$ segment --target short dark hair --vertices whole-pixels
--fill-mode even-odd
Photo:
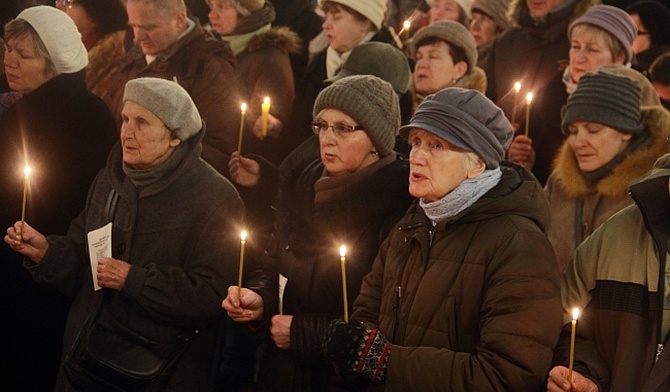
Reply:
[[[465,53],[464,49],[452,43],[437,37],[427,37],[416,44],[416,48],[428,45],[432,45],[439,42],[444,42],[448,45],[449,49],[449,53],[451,57],[454,64],[456,64],[459,62],[464,62],[468,65],[468,60]],[[468,70],[469,72],[469,65]]]
[[[121,0],[76,0],[76,3],[83,7],[86,12],[95,24],[97,33],[103,36],[116,31],[125,30],[128,26],[128,16],[124,5]]]

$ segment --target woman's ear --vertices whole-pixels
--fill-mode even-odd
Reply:
[[[469,179],[473,179],[477,177],[482,174],[485,170],[486,168],[486,164],[480,159],[478,159],[476,163],[473,167],[473,168],[468,171],[467,178]]]
[[[467,70],[468,67],[466,62],[464,61],[459,61],[459,62],[454,65],[454,66],[456,73],[457,78],[455,79],[460,79],[466,74]]]
[[[173,148],[177,147],[180,143],[181,145],[181,139],[180,139],[176,137],[172,139],[171,139],[169,143],[169,145]]]

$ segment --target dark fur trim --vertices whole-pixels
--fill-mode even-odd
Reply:
[[[252,52],[268,47],[274,47],[285,50],[287,53],[292,54],[299,53],[302,47],[300,37],[288,27],[274,27],[265,33],[257,35],[250,39],[247,46],[247,51]]]

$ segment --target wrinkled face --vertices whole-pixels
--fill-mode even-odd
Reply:
[[[377,156],[373,153],[375,149],[371,141],[364,130],[357,130],[350,132],[335,134],[331,128],[319,132],[320,151],[321,159],[327,171],[334,176],[355,172],[369,165],[377,160]],[[354,126],[358,125],[353,119],[341,111],[334,109],[324,109],[315,117],[315,122],[331,125],[339,125]]]
[[[340,53],[346,52],[354,48],[360,44],[364,38],[372,30],[372,24],[369,20],[361,21],[345,9],[338,7],[334,7],[326,12],[322,27],[326,35],[330,47]]]
[[[17,39],[11,39],[5,42],[4,49],[4,63],[5,73],[10,89],[19,92],[29,92],[35,90],[54,76],[47,68],[47,60],[39,54],[35,46],[32,36],[26,35]]]
[[[464,75],[467,69],[467,65],[464,61],[454,64],[450,51],[449,45],[443,41],[437,41],[437,42],[420,46],[417,50],[415,56],[416,65],[413,75],[413,79],[416,91],[423,95],[433,94],[442,89],[450,86]]]
[[[438,21],[445,20],[459,21],[460,14],[458,4],[453,0],[435,0],[434,4],[430,7],[429,12],[429,19],[431,23]]]
[[[208,16],[210,22],[213,29],[224,35],[229,35],[234,31],[238,21],[239,15],[235,7],[225,0],[207,0],[207,3],[210,9]]]
[[[596,33],[592,31],[580,28],[580,24],[573,29],[571,37],[571,44],[569,54],[570,71],[574,82],[578,82],[583,75],[588,72],[595,72],[603,65],[615,63],[612,52],[606,42],[603,33]]]
[[[167,50],[170,46],[176,42],[179,35],[185,28],[186,24],[186,16],[184,12],[177,12],[171,13],[165,10],[159,9],[153,4],[148,2],[128,1],[126,6],[128,17],[128,23],[132,27],[134,35],[134,41],[141,49],[145,55],[157,55]]]
[[[537,19],[542,18],[548,14],[551,11],[555,9],[567,0],[526,0],[526,3],[530,11],[531,16]]]
[[[439,200],[454,189],[466,179],[477,177],[485,169],[483,163],[479,162],[474,169],[469,163],[467,154],[464,150],[452,145],[445,140],[427,131],[416,128],[410,131],[408,139],[411,149],[409,156],[410,167],[409,192],[412,196],[424,199],[429,202]]]
[[[619,153],[625,149],[630,142],[632,135],[623,133],[602,124],[582,121],[577,121],[568,126],[569,135],[568,140],[577,160],[580,169],[585,172],[591,172],[596,170],[610,161]]]
[[[136,169],[147,169],[156,167],[163,163],[170,157],[174,150],[181,142],[178,138],[171,138],[170,131],[159,118],[146,108],[132,101],[125,101],[122,111],[121,142],[124,163]]]
[[[495,23],[492,18],[485,14],[477,11],[473,11],[469,31],[475,40],[477,48],[483,47],[493,42],[497,36],[497,31]]]
[[[638,34],[636,38],[633,42],[632,47],[633,53],[636,54],[646,51],[651,45],[651,36],[644,25],[638,13],[629,14],[637,27]]]

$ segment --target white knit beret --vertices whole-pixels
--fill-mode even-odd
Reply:
[[[72,19],[65,13],[53,7],[42,5],[28,8],[21,12],[17,17],[29,23],[37,33],[44,44],[55,67],[58,74],[65,73],[72,73],[77,72],[85,68],[88,63],[88,53],[81,39],[81,35]]]
[[[327,1],[344,5],[356,11],[364,16],[372,22],[378,30],[382,27],[388,7],[388,0],[320,0],[321,5],[322,4]]]
[[[129,101],[137,103],[150,111],[160,119],[180,140],[185,141],[199,132],[203,128],[203,123],[196,107],[188,92],[176,82],[154,77],[143,77],[127,81],[122,102]]]

